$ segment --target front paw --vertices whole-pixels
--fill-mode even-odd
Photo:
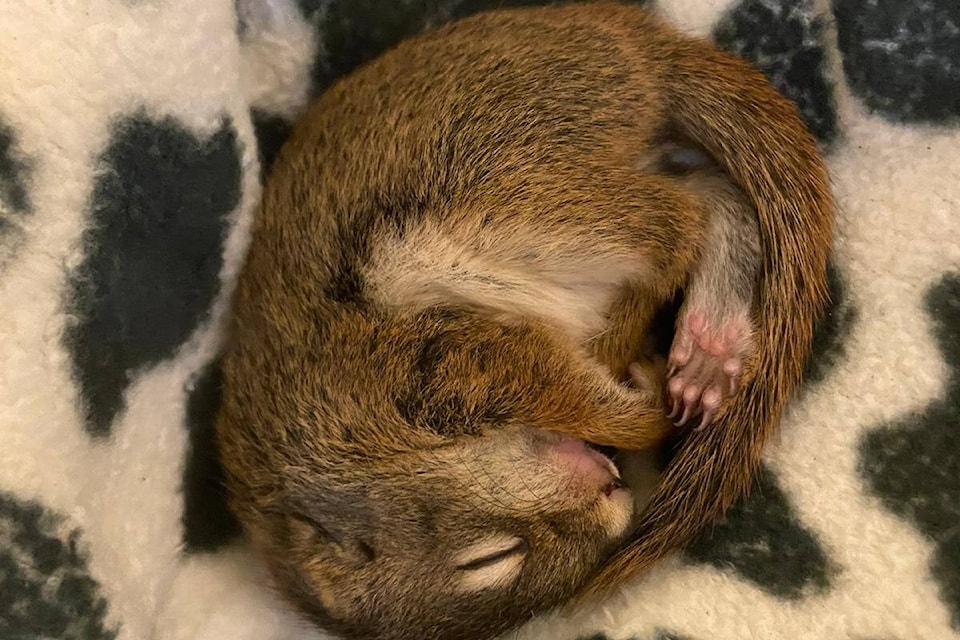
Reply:
[[[655,355],[650,357],[642,357],[628,366],[629,380],[633,387],[642,392],[662,398],[667,369],[667,361],[661,356]]]

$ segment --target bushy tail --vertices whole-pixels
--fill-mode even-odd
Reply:
[[[753,371],[726,412],[706,430],[688,435],[662,478],[642,519],[636,540],[618,554],[583,591],[586,597],[621,583],[690,541],[751,488],[766,440],[776,430],[783,408],[798,383],[811,345],[813,326],[827,299],[826,264],[831,243],[834,209],[826,171],[813,140],[791,102],[781,96],[760,73],[744,62],[703,42],[685,38],[679,45],[673,33],[660,52],[668,62],[664,82],[670,116],[682,132],[712,152],[749,196],[759,216],[763,256],[755,314],[757,354]]]

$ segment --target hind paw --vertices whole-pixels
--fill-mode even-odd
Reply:
[[[694,418],[699,417],[697,429],[701,429],[710,424],[723,402],[738,390],[746,360],[750,350],[750,323],[744,318],[714,322],[705,313],[691,312],[684,315],[679,324],[669,356],[667,376],[667,392],[670,409],[669,417],[676,426],[685,426]]]

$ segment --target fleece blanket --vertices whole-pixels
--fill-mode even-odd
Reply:
[[[217,357],[227,304],[269,163],[304,104],[340,76],[412,33],[487,7],[532,4],[530,0],[35,0],[0,3],[0,639],[251,640],[323,637],[277,600],[225,507],[212,431],[218,391]],[[950,0],[665,0],[656,9],[687,31],[702,34],[756,63],[800,109],[826,154],[841,211],[831,272],[832,305],[821,326],[805,382],[768,451],[757,489],[690,549],[588,612],[536,619],[516,634],[524,640],[960,639],[960,5]]]

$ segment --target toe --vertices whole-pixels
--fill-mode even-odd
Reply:
[[[729,376],[733,377],[738,376],[741,372],[742,366],[739,360],[734,358],[732,358],[725,361],[723,365],[723,371]]]
[[[679,338],[672,348],[669,357],[670,363],[672,368],[683,366],[688,362],[692,354],[693,347],[692,342],[689,338]]]
[[[702,393],[702,388],[698,385],[692,384],[683,389],[683,399],[686,404],[696,404]]]
[[[677,376],[671,379],[668,384],[668,390],[672,396],[676,396],[679,397],[682,393],[684,389],[686,383],[683,377]]]
[[[702,394],[701,403],[704,411],[715,411],[720,405],[722,398],[720,389],[716,387],[711,387]]]

